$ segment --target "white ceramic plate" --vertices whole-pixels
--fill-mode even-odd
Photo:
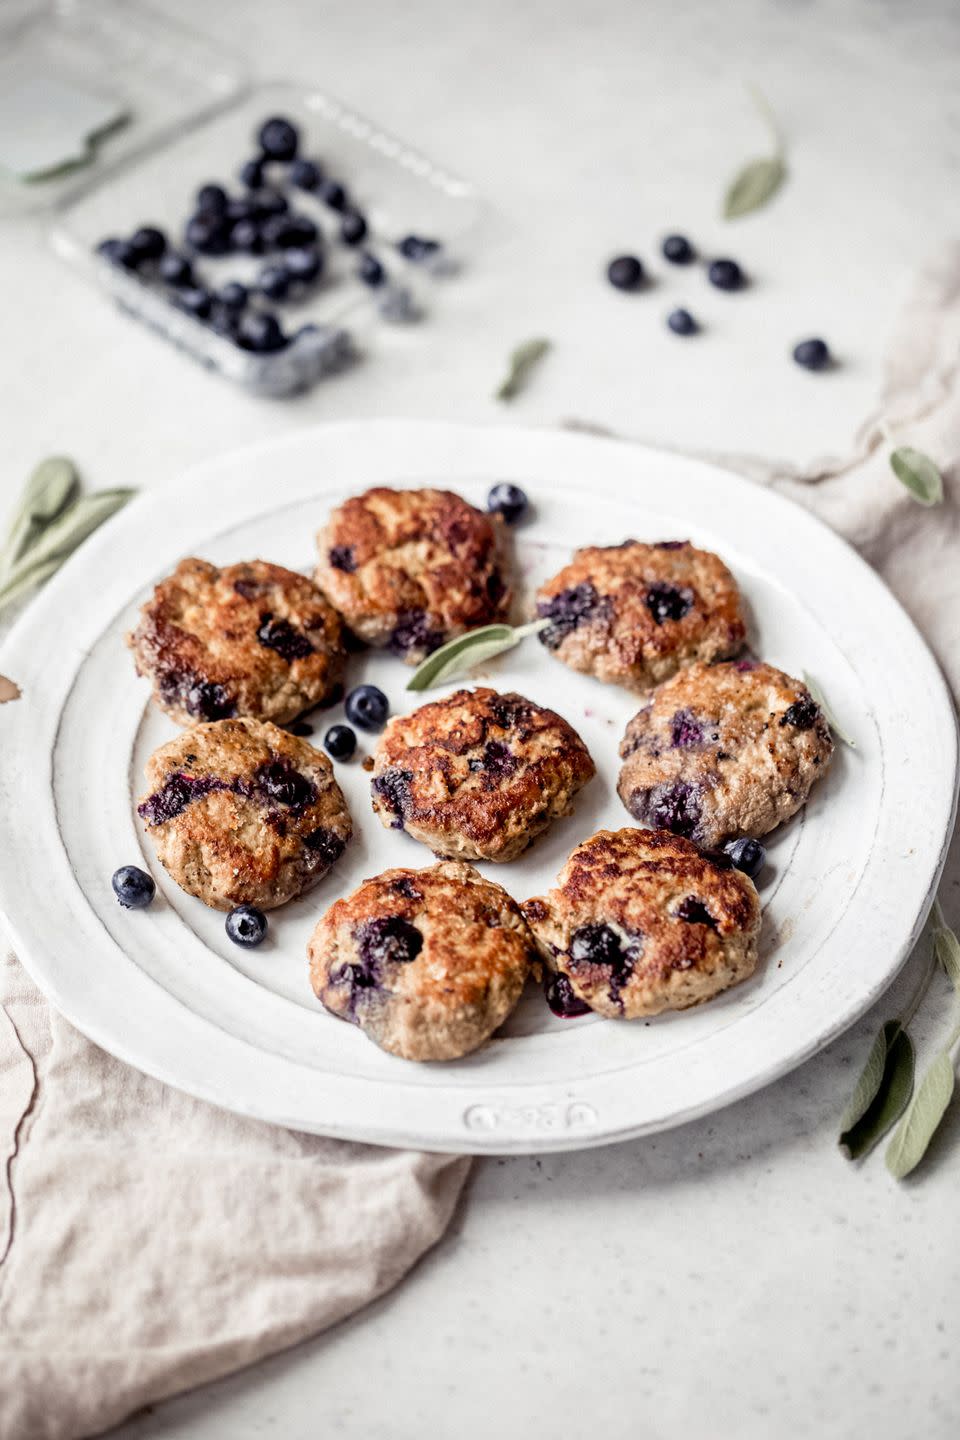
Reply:
[[[0,665],[23,689],[23,700],[0,708],[0,895],[21,958],[50,999],[86,1034],[124,1060],[176,1086],[240,1112],[294,1127],[375,1142],[447,1150],[517,1152],[582,1147],[656,1130],[714,1109],[772,1080],[815,1052],[865,1010],[893,979],[920,929],[940,872],[956,804],[957,736],[952,702],[933,659],[903,611],[866,564],[814,518],[775,495],[702,463],[579,435],[413,422],[377,422],[321,427],[199,467],[163,492],[140,498],[86,545],[31,607],[4,649]],[[382,829],[369,808],[367,775],[357,762],[336,768],[355,819],[356,835],[342,860],[310,895],[272,914],[269,941],[251,953],[230,945],[220,916],[180,892],[158,866],[134,813],[145,758],[175,727],[151,707],[122,639],[148,589],[185,554],[222,563],[262,556],[298,569],[311,566],[315,533],[331,505],[373,483],[450,485],[478,504],[494,479],[515,479],[530,493],[536,512],[515,534],[527,581],[555,571],[577,544],[685,537],[722,553],[749,598],[755,651],[789,672],[813,674],[858,748],[838,745],[835,763],[804,812],[771,839],[763,884],[762,962],[754,978],[704,1007],[642,1023],[554,1019],[533,985],[504,1031],[480,1052],[450,1065],[411,1065],[380,1052],[357,1030],[323,1013],[308,984],[304,947],[315,920],[335,897],[391,864],[428,865],[431,854],[404,835]],[[521,900],[548,887],[571,847],[599,827],[630,823],[615,794],[618,740],[637,703],[629,694],[569,672],[532,640],[487,668],[483,678],[554,707],[570,720],[588,743],[600,772],[567,817],[511,866],[481,866]],[[146,865],[158,879],[158,898],[146,912],[124,912],[111,895],[110,874],[127,861]],[[349,682],[375,677],[397,712],[414,707],[406,666],[374,654],[356,661]],[[316,742],[339,708],[317,720]]]

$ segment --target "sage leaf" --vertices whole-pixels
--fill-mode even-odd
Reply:
[[[724,198],[723,214],[726,219],[738,218],[761,208],[771,200],[784,183],[787,173],[786,164],[781,155],[775,154],[768,157],[757,158],[744,165],[729,185]]]
[[[850,748],[855,749],[857,744],[839,725],[826,700],[821,689],[810,675],[804,671],[801,676],[811,696],[821,709],[831,729],[837,737]]]
[[[532,371],[549,350],[551,341],[541,338],[536,338],[523,343],[513,350],[509,358],[507,374],[495,393],[495,398],[502,401],[511,400],[524,387]]]
[[[839,1143],[849,1158],[855,1160],[867,1155],[904,1112],[912,1094],[915,1062],[912,1041],[899,1020],[886,1022],[875,1040],[856,1088],[842,1120]]]
[[[77,473],[71,461],[63,457],[51,457],[39,463],[28,480],[7,539],[0,554],[0,576],[4,573],[31,548],[48,524],[58,517],[76,496],[79,486]]]
[[[406,687],[408,691],[422,691],[464,675],[477,666],[513,648],[526,636],[542,629],[550,622],[546,619],[539,619],[522,626],[514,627],[504,623],[498,623],[479,628],[449,641],[431,654],[418,666]]]
[[[885,1157],[888,1170],[897,1179],[902,1179],[920,1163],[943,1118],[953,1094],[955,1077],[952,1058],[949,1049],[944,1049],[934,1060],[926,1072],[889,1145]]]
[[[45,582],[69,557],[89,535],[125,504],[134,492],[128,488],[98,492],[76,499],[49,523],[31,547],[9,570],[0,585],[0,612],[31,589]]]
[[[944,497],[943,478],[936,464],[924,453],[911,447],[901,446],[890,452],[889,462],[895,475],[920,504],[931,507],[941,503]]]
[[[935,950],[937,957],[956,990],[960,994],[960,941],[955,933],[948,925],[939,902],[934,901],[934,926],[933,937]]]

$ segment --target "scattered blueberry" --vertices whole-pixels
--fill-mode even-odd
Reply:
[[[349,721],[361,730],[370,731],[380,730],[385,724],[389,714],[389,703],[386,696],[378,687],[365,683],[353,689],[346,697],[345,712]]]
[[[797,344],[792,353],[795,363],[804,368],[814,371],[819,371],[829,367],[831,360],[831,354],[825,341],[820,338],[811,338]]]
[[[332,758],[343,761],[350,760],[356,749],[357,739],[354,730],[344,724],[336,724],[328,729],[323,739],[324,747]]]
[[[386,279],[385,269],[377,257],[367,251],[361,258],[357,273],[360,280],[365,284],[373,288],[379,287]]]
[[[509,525],[515,523],[526,509],[528,502],[525,492],[519,487],[508,482],[500,482],[492,487],[487,496],[487,512],[500,514]]]
[[[711,284],[718,288],[728,291],[737,291],[745,285],[745,276],[739,264],[733,260],[724,258],[715,260],[710,265],[708,271],[708,278]]]
[[[210,315],[212,302],[210,294],[204,287],[196,285],[182,288],[175,298],[175,302],[180,309],[200,319],[205,319]]]
[[[159,260],[165,251],[167,242],[164,232],[155,226],[146,226],[138,229],[133,235],[130,242],[138,263]]]
[[[674,333],[683,336],[690,336],[697,332],[698,326],[696,321],[689,311],[684,308],[676,308],[669,313],[667,319],[667,325]]]
[[[240,311],[246,306],[249,296],[248,287],[237,281],[228,282],[217,294],[216,299],[229,310]]]
[[[281,117],[272,117],[263,124],[258,134],[258,142],[265,156],[273,160],[286,161],[292,160],[296,156],[299,140],[298,131],[290,121]]]
[[[301,158],[294,161],[290,168],[289,177],[291,184],[300,189],[307,191],[315,190],[322,178],[319,166],[311,160]]]
[[[348,200],[345,188],[341,183],[333,179],[322,179],[318,187],[318,192],[323,202],[333,209],[341,212],[346,210],[348,206]]]
[[[695,258],[695,251],[689,240],[684,235],[672,234],[665,237],[661,247],[664,258],[670,263],[683,265],[691,263]]]
[[[643,283],[645,277],[643,266],[640,260],[634,256],[625,255],[617,257],[610,262],[607,269],[607,277],[611,285],[621,290],[630,291],[637,290]]]
[[[751,879],[755,879],[764,866],[766,855],[765,847],[756,838],[744,837],[726,843],[723,848],[725,854],[729,856],[735,868],[741,871]]]
[[[234,249],[252,254],[262,254],[264,249],[264,243],[259,223],[253,218],[237,221],[232,227],[230,234],[231,243]]]
[[[263,185],[263,161],[259,158],[255,158],[244,163],[238,173],[240,181],[247,189],[256,190]]]
[[[160,260],[158,268],[158,275],[163,282],[172,286],[178,287],[192,284],[193,280],[192,268],[189,259],[175,251],[168,251]]]
[[[202,253],[213,255],[225,254],[231,246],[231,227],[224,217],[203,212],[195,215],[188,221],[185,231],[185,241],[192,248]]]
[[[119,238],[111,237],[100,242],[97,247],[97,252],[111,263],[127,269],[135,269],[137,262],[136,252],[130,242]]]
[[[278,263],[265,266],[260,272],[257,281],[257,286],[260,292],[271,300],[278,301],[284,299],[289,291],[290,281],[290,275],[284,266]]]
[[[560,1018],[573,1018],[590,1013],[590,1006],[577,996],[568,977],[562,974],[549,976],[545,983],[544,992],[547,1003],[551,1011]]]
[[[228,197],[223,187],[217,184],[209,183],[201,187],[197,194],[196,203],[198,212],[214,215],[222,215],[227,211]]]
[[[112,877],[112,887],[118,901],[123,908],[134,909],[144,908],[150,904],[155,894],[155,883],[150,875],[136,866],[126,865],[116,870]]]
[[[286,346],[287,339],[276,316],[269,312],[258,311],[243,315],[238,328],[238,342],[243,348],[256,353],[266,353],[278,351]]]
[[[407,259],[418,262],[425,260],[437,252],[441,247],[438,241],[411,234],[402,238],[397,244],[397,249]]]
[[[368,232],[368,227],[366,219],[359,211],[351,210],[344,213],[340,228],[340,237],[343,242],[350,245],[360,244],[365,238]]]
[[[251,948],[258,946],[264,940],[267,930],[267,918],[261,910],[251,904],[242,904],[231,910],[225,919],[225,927],[229,940],[242,947]]]
[[[296,246],[285,251],[282,262],[282,266],[291,281],[301,285],[310,284],[318,278],[323,267],[323,255],[315,246]]]

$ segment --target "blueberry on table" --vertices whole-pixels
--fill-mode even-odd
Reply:
[[[139,228],[132,236],[130,242],[135,254],[137,263],[159,260],[166,248],[167,243],[165,233],[155,226],[145,226]]]
[[[291,161],[297,153],[299,137],[296,127],[284,117],[271,117],[261,126],[257,139],[264,156],[272,160]]]
[[[254,948],[262,942],[266,935],[268,922],[263,912],[253,905],[243,904],[231,910],[225,919],[225,927],[228,938],[234,943],[245,948]]]
[[[397,242],[397,249],[407,259],[418,262],[427,259],[441,248],[440,242],[413,234],[409,234]]]
[[[229,250],[232,236],[230,223],[222,216],[200,213],[195,215],[188,221],[185,231],[185,240],[187,245],[201,253],[212,255],[225,254]]]
[[[166,284],[176,287],[193,285],[193,274],[190,262],[186,257],[176,251],[168,251],[160,260],[158,268],[158,277]]]
[[[741,289],[745,283],[745,276],[739,264],[731,259],[723,258],[712,261],[708,270],[708,278],[711,284],[720,289],[728,291],[735,291]]]
[[[368,225],[365,217],[360,211],[350,210],[344,214],[340,227],[340,237],[343,242],[349,245],[355,245],[361,243],[365,238],[368,232]]]
[[[766,855],[765,847],[756,839],[749,837],[742,837],[724,844],[723,851],[730,859],[734,867],[752,879],[756,878],[764,866]]]
[[[281,264],[266,265],[260,272],[257,281],[257,289],[269,299],[276,301],[284,299],[288,293],[290,286],[290,276],[286,268]]]
[[[374,289],[384,283],[386,276],[385,269],[377,257],[367,251],[361,258],[357,272],[358,278],[365,284]]]
[[[214,183],[209,183],[202,186],[197,193],[196,200],[197,212],[220,215],[226,212],[228,204],[228,196],[223,187]]]
[[[255,353],[269,353],[283,349],[288,341],[276,316],[269,312],[249,312],[241,319],[238,329],[238,342],[241,347]]]
[[[216,300],[227,309],[237,311],[241,310],[246,306],[249,296],[248,288],[240,282],[232,281],[223,286],[216,294]]]
[[[126,269],[135,269],[137,264],[136,252],[129,241],[114,237],[109,237],[100,242],[97,247],[97,253],[111,263]]]
[[[642,263],[636,256],[624,255],[614,258],[609,264],[607,270],[607,277],[611,285],[619,289],[627,291],[635,291],[643,284],[645,276]]]
[[[389,703],[386,696],[378,687],[365,683],[355,688],[347,695],[345,703],[345,712],[349,721],[361,730],[370,731],[380,730],[385,724],[389,714]]]
[[[676,308],[667,315],[667,325],[674,333],[683,336],[690,336],[697,332],[698,326],[696,321],[689,311],[683,308]]]
[[[328,729],[323,739],[324,748],[333,759],[344,761],[349,760],[356,750],[357,738],[353,729],[346,725],[336,724]]]
[[[294,161],[290,168],[289,177],[291,184],[300,189],[307,191],[313,191],[318,186],[322,177],[320,167],[313,161],[301,158]]]
[[[507,482],[501,482],[492,487],[487,496],[487,512],[500,514],[509,525],[515,523],[527,508],[528,499],[522,488]]]
[[[250,190],[257,190],[263,185],[263,158],[255,158],[247,161],[242,165],[238,173],[238,177],[243,185]]]
[[[796,345],[792,353],[795,363],[804,368],[814,371],[822,370],[830,366],[832,357],[825,341],[820,338],[812,338],[800,342]]]
[[[233,249],[251,254],[262,254],[265,248],[260,226],[256,218],[238,220],[232,227],[230,234],[231,245]]]
[[[318,187],[318,192],[324,203],[333,209],[342,212],[348,208],[348,201],[346,189],[341,183],[333,179],[322,179]]]
[[[181,289],[176,296],[175,302],[178,307],[187,313],[204,320],[210,315],[212,304],[212,298],[209,292],[202,286],[189,286]]]
[[[317,248],[311,246],[291,248],[285,251],[283,256],[282,265],[292,283],[308,284],[317,279],[323,267],[323,255]]]
[[[691,263],[695,258],[695,251],[689,240],[684,235],[672,234],[664,238],[661,248],[664,257],[669,263],[682,265]]]
[[[115,896],[122,907],[132,909],[144,908],[150,904],[155,894],[155,883],[150,875],[136,866],[128,865],[121,867],[114,872],[111,883]]]

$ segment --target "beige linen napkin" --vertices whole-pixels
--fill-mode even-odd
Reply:
[[[237,1118],[176,1093],[110,1059],[51,1012],[12,956],[0,971],[0,1168],[0,1319],[0,1440],[68,1440],[96,1433],[137,1407],[213,1378],[324,1329],[389,1288],[444,1231],[468,1170],[464,1160],[389,1151],[295,1134]],[[955,690],[960,689],[960,578],[956,463],[960,453],[960,246],[923,273],[893,348],[881,409],[862,429],[851,457],[817,462],[802,471],[767,461],[715,457],[759,482],[772,484],[813,509],[855,543],[886,579],[931,640]],[[888,467],[884,421],[899,440],[930,452],[947,475],[944,505],[927,511],[910,498]]]

